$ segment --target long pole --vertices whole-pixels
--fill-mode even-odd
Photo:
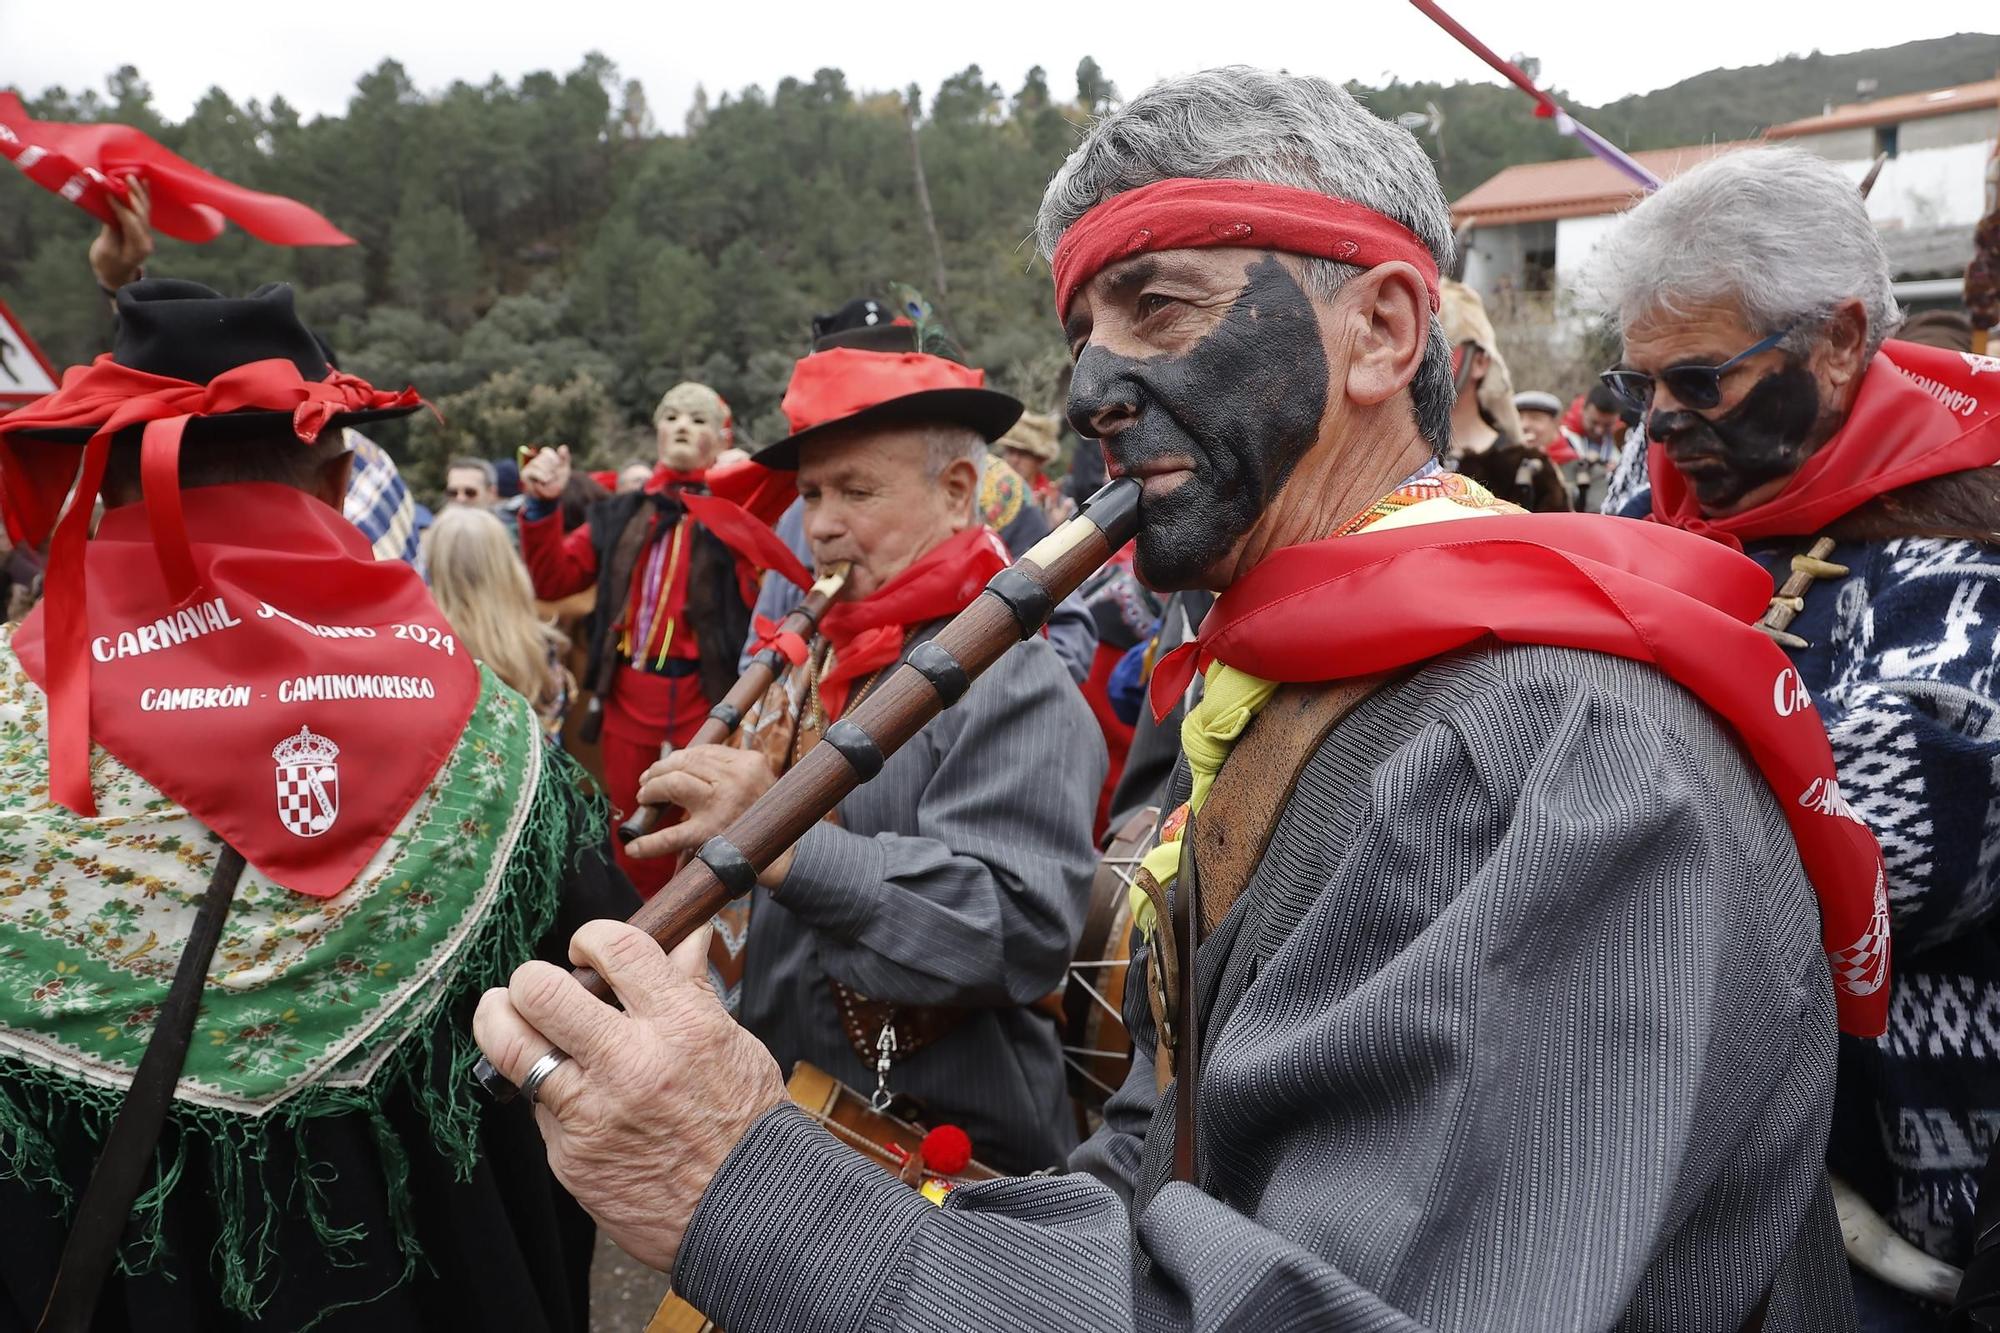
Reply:
[[[1649,193],[1659,189],[1662,181],[1625,152],[1573,117],[1517,66],[1501,57],[1432,0],[1411,0],[1413,5],[1479,58],[1536,102],[1536,116],[1553,119],[1559,132],[1579,140],[1595,155],[1625,174]]]

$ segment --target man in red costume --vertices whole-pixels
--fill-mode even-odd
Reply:
[[[1141,875],[1148,944],[1126,993],[1135,1067],[1064,1176],[965,1186],[937,1208],[862,1161],[783,1099],[777,1076],[698,983],[699,939],[669,957],[623,925],[591,924],[573,942],[625,1002],[621,1012],[533,964],[482,1003],[475,1031],[502,1072],[518,1078],[553,1045],[571,1053],[542,1087],[543,1127],[556,1172],[632,1254],[673,1271],[675,1290],[731,1331],[871,1327],[1414,1330],[1840,1330],[1853,1320],[1824,1163],[1836,1025],[1871,1038],[1885,1030],[1887,942],[1879,849],[1840,808],[1799,802],[1834,785],[1832,755],[1810,700],[1780,691],[1791,665],[1751,622],[1770,598],[1769,577],[1734,551],[1671,528],[1582,515],[1524,514],[1435,465],[1452,429],[1451,353],[1434,313],[1452,235],[1445,201],[1419,145],[1324,80],[1231,68],[1162,83],[1098,123],[1049,185],[1037,228],[1073,356],[1069,420],[1142,486],[1136,568],[1151,586],[1218,590],[1195,640],[1155,668],[1156,704],[1206,670],[1158,849]]]
[[[1972,1249],[1981,1170],[2000,1114],[2000,1048],[1967,1033],[1967,1017],[2000,1005],[2000,934],[2000,681],[1996,681],[2000,532],[2000,361],[1894,339],[1899,318],[1886,252],[1850,179],[1820,157],[1777,147],[1728,155],[1678,179],[1637,208],[1601,251],[1603,287],[1624,328],[1625,363],[1604,377],[1645,420],[1651,488],[1624,509],[1746,551],[1778,580],[1810,574],[1797,600],[1779,603],[1796,686],[1824,715],[1842,781],[1822,799],[1848,805],[1882,840],[1898,954],[1890,1039],[1842,1042],[1839,1104],[1828,1161],[1906,1239],[1934,1257],[1961,1266]],[[1943,1328],[1943,1319],[1856,1267],[1864,1328]]]
[[[659,462],[643,488],[597,501],[582,526],[565,532],[558,504],[572,473],[567,446],[538,451],[523,469],[522,549],[538,598],[554,601],[596,583],[599,592],[589,623],[589,655],[584,682],[593,690],[589,727],[601,727],[606,787],[617,819],[634,811],[640,774],[661,756],[662,741],[684,745],[736,678],[738,651],[749,631],[755,591],[755,558],[735,530],[726,538],[688,515],[682,495],[744,491],[755,464],[717,470],[732,480],[712,488],[710,471],[733,438],[729,406],[708,386],[683,382],[664,395],[654,414]],[[673,871],[672,861],[633,859],[620,846],[619,861],[643,896],[650,897]]]

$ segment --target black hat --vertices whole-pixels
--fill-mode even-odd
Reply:
[[[242,299],[227,297],[200,283],[173,279],[147,279],[123,286],[116,294],[117,323],[111,359],[115,364],[161,377],[205,384],[224,373],[251,362],[278,359],[291,361],[303,380],[324,381],[333,369],[326,347],[298,317],[290,284],[268,283]],[[191,419],[185,437],[191,440],[243,440],[278,428],[289,429],[289,412],[251,409]],[[409,415],[417,405],[359,409],[337,414],[328,422],[329,428]],[[95,432],[92,426],[19,429],[20,437],[68,443],[84,443]],[[137,435],[140,426],[120,433],[120,440]]]
[[[919,349],[917,326],[907,321],[898,323],[885,304],[863,297],[813,320],[813,353],[796,364],[783,406],[794,433],[758,451],[754,460],[770,468],[795,470],[801,448],[826,438],[835,427],[941,422],[975,429],[988,444],[1000,438],[1019,419],[1024,406],[1012,396],[983,387],[983,373]]]

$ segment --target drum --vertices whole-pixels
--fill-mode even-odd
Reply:
[[[925,1132],[917,1125],[872,1109],[869,1100],[810,1063],[802,1061],[796,1065],[786,1087],[791,1100],[854,1151],[914,1186],[920,1183],[906,1166],[915,1161]],[[681,1298],[670,1291],[647,1326],[647,1333],[720,1333],[716,1326]],[[954,1185],[999,1178],[999,1173],[974,1159],[957,1174],[944,1178]]]
[[[1065,1059],[1071,1092],[1078,1104],[1086,1132],[1106,1099],[1122,1084],[1132,1064],[1132,1048],[1121,1009],[1131,955],[1133,930],[1129,892],[1146,853],[1155,845],[1160,821],[1158,808],[1147,807],[1130,815],[1116,830],[1093,878],[1090,909],[1076,955],[1070,966],[1063,995]]]

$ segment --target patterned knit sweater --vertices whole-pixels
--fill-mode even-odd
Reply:
[[[1909,1241],[1955,1265],[1966,1258],[1980,1172],[2000,1133],[2000,936],[1993,916],[2000,891],[2000,549],[1975,542],[1914,538],[1840,544],[1830,558],[1852,571],[1843,581],[1816,585],[1791,629],[1810,644],[1792,655],[1826,722],[1846,798],[1879,838],[1886,860],[1894,936],[1889,1031],[1873,1042],[1842,1037],[1838,1102],[1828,1159]],[[1753,542],[1747,552],[1781,580],[1808,539]],[[1620,512],[1638,518],[1651,508],[1648,490],[1629,491]]]

